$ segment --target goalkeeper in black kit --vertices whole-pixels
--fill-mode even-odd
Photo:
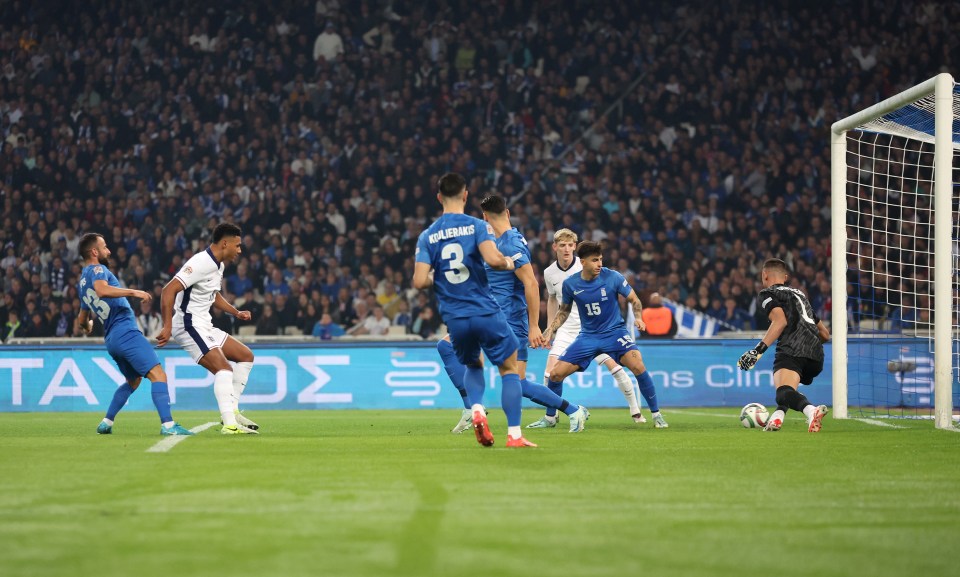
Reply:
[[[789,275],[786,264],[780,259],[768,259],[763,265],[761,276],[764,288],[759,292],[758,303],[770,320],[770,325],[762,340],[751,350],[743,354],[738,361],[739,369],[750,370],[773,343],[777,342],[773,375],[776,392],[777,409],[767,421],[764,431],[776,431],[781,428],[787,409],[793,409],[804,414],[807,419],[809,432],[820,432],[823,417],[829,411],[825,405],[813,406],[798,389],[800,384],[809,385],[823,369],[824,357],[823,344],[831,338],[829,331],[813,311],[811,304],[802,291],[785,285]]]

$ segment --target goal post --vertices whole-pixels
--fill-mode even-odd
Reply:
[[[954,205],[953,159],[960,142],[960,134],[954,131],[955,120],[960,116],[960,94],[951,74],[943,73],[831,125],[831,246],[833,366],[833,409],[835,418],[848,418],[850,411],[849,377],[856,376],[858,382],[877,377],[849,372],[851,355],[861,355],[861,350],[882,350],[882,340],[894,336],[889,326],[911,327],[904,333],[925,341],[933,357],[929,378],[932,382],[932,410],[936,428],[951,427],[953,418],[955,298]],[[904,390],[912,403],[917,390],[916,363],[890,358],[890,345],[872,361],[873,368],[884,361],[896,384],[865,383],[857,386],[888,386],[887,390],[859,396],[858,404],[871,405],[874,412],[887,402],[886,416],[895,416],[889,407],[899,407],[903,417]],[[851,352],[848,326],[860,332],[860,309],[848,314],[849,275],[867,279],[869,295],[853,294],[857,307],[867,301],[875,345],[870,343]]]

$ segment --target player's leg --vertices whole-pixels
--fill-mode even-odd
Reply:
[[[450,379],[460,394],[464,408],[457,424],[450,432],[458,434],[472,426],[472,412],[466,389],[463,382],[466,368],[457,358],[449,335],[446,335],[437,342],[437,349],[442,361],[444,368]]]
[[[170,399],[167,375],[159,362],[146,372],[145,377],[151,381],[151,397],[160,417],[161,423],[161,435],[167,435],[187,436],[195,434],[173,420],[170,404]]]
[[[127,360],[121,349],[115,349],[111,342],[107,347],[109,353],[126,381],[117,388],[108,406],[105,416],[98,425],[97,434],[112,434],[112,426],[117,415],[126,403],[129,397],[139,385],[141,378]]]
[[[774,382],[776,394],[777,409],[770,417],[764,431],[776,431],[781,427],[788,409],[792,409],[803,413],[807,420],[809,432],[817,432],[821,429],[823,416],[827,413],[826,405],[815,406],[798,390],[800,383],[809,384],[819,371],[814,372],[806,370],[807,360],[780,354],[775,357],[774,370]]]
[[[594,339],[580,335],[574,340],[557,361],[550,373],[550,383],[555,386],[561,383],[566,378],[575,372],[585,370],[600,351],[596,348]],[[576,433],[584,430],[586,421],[589,417],[589,412],[583,405],[578,405],[573,413],[569,413],[570,425],[569,432]]]
[[[599,364],[605,366],[613,378],[628,404],[628,408],[635,423],[646,423],[646,419],[643,417],[635,390],[635,386],[633,381],[630,377],[628,371],[618,364],[609,356],[609,355],[603,354],[596,357],[595,361]]]
[[[242,414],[239,408],[239,402],[248,381],[249,375],[252,370],[254,362],[253,352],[244,344],[223,332],[223,339],[222,350],[227,359],[233,362],[233,395],[235,402],[234,412],[237,423],[253,430],[259,430],[259,425]]]
[[[559,411],[569,416],[575,413],[579,409],[579,405],[573,404],[558,396],[544,385],[523,378],[521,379],[522,393],[523,397],[529,399],[539,405]],[[520,375],[526,375],[527,361],[518,361],[518,370]],[[538,428],[528,424],[527,428]],[[554,419],[553,423],[555,427],[556,422]]]
[[[617,343],[610,344],[619,349],[614,352],[620,355],[619,363],[633,372],[637,380],[638,386],[651,411],[654,424],[656,428],[669,428],[660,410],[653,381],[646,367],[641,354],[635,344],[631,343],[627,346]]]
[[[487,422],[485,409],[482,403],[485,389],[485,381],[483,373],[483,360],[478,335],[473,329],[472,319],[457,318],[448,320],[449,332],[456,356],[458,361],[465,366],[463,381],[471,408],[472,422],[477,440],[482,446],[492,446],[494,442],[493,436],[489,429]]]
[[[472,323],[486,357],[497,366],[501,379],[501,405],[507,419],[508,429],[507,447],[529,446],[532,444],[523,442],[521,427],[522,405],[522,387],[519,372],[518,358],[521,354],[520,349],[520,342],[515,333],[516,329],[510,327],[501,312],[482,319],[477,319]],[[525,359],[526,350],[524,346],[522,353]]]
[[[235,414],[235,405],[233,395],[233,371],[226,357],[220,348],[207,349],[209,350],[199,359],[198,363],[214,375],[214,393],[223,424],[221,431],[222,434],[256,433],[256,431],[238,424]]]
[[[543,384],[558,397],[563,397],[563,382],[551,382],[550,375],[559,359],[565,352],[576,336],[567,331],[561,329],[556,335],[549,353],[544,375]],[[552,407],[548,407],[543,417],[527,426],[527,428],[551,428],[556,426],[557,420],[557,409]]]

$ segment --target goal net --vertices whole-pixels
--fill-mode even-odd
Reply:
[[[958,307],[957,242],[960,237],[956,216],[960,180],[953,161],[960,153],[960,89],[949,74],[942,74],[832,125],[832,310],[834,413],[836,417],[934,418],[938,427],[951,427],[954,406],[960,406],[960,347],[958,343]]]

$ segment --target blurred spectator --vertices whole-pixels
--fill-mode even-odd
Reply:
[[[642,309],[642,319],[646,326],[646,332],[639,333],[642,337],[659,338],[671,338],[676,335],[678,328],[676,320],[673,311],[669,308],[663,305],[662,298],[659,293],[655,292],[650,294],[648,304]]]
[[[7,316],[7,320],[3,328],[3,341],[8,342],[12,339],[22,335],[17,334],[21,324],[18,311],[14,310],[10,310]]]
[[[256,323],[255,335],[279,335],[280,325],[278,317],[274,313],[273,305],[265,305],[259,318]]]
[[[436,314],[431,306],[427,306],[420,310],[419,314],[413,322],[411,329],[412,333],[420,335],[422,338],[427,339],[436,332],[440,325],[439,315]]]
[[[336,337],[343,336],[345,332],[342,326],[334,322],[329,314],[324,313],[314,325],[311,332],[312,336],[324,340],[329,340]]]
[[[138,327],[143,334],[149,339],[154,339],[159,334],[162,327],[162,320],[157,312],[153,308],[153,301],[140,300],[140,311],[136,318]]]

